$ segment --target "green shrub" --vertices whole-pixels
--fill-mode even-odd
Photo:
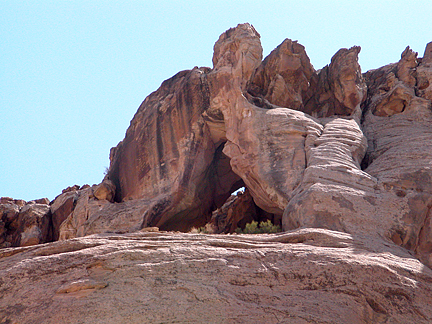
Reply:
[[[246,225],[244,230],[240,229],[242,228],[238,228],[234,231],[239,234],[255,234],[270,233],[274,233],[281,232],[281,229],[279,225],[275,225],[269,220],[265,221],[263,221],[258,224],[257,220],[247,224]]]

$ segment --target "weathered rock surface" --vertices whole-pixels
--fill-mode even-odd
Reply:
[[[360,113],[360,105],[366,98],[366,93],[367,89],[361,73],[361,69],[358,63],[359,46],[355,46],[349,49],[341,49],[333,56],[329,65],[320,70],[319,74],[314,74],[310,82],[309,95],[311,98],[306,104],[304,111],[309,114],[316,117],[345,116],[351,116],[355,113]]]
[[[431,323],[432,243],[432,43],[427,44],[423,59],[408,47],[402,53],[400,61],[363,74],[358,63],[359,46],[339,50],[325,68],[315,71],[302,44],[286,39],[263,61],[259,34],[250,24],[242,24],[223,33],[214,46],[213,68],[199,67],[178,73],[145,99],[134,117],[123,141],[110,151],[110,168],[101,185],[68,187],[51,204],[46,198],[29,202],[0,198],[0,247],[7,247],[0,252],[0,323],[101,323],[181,322],[404,323]],[[229,233],[251,221],[266,219],[280,224],[287,233],[269,236],[209,236],[152,232],[158,229],[186,231],[209,223],[216,233]],[[240,187],[246,187],[244,195],[230,196]],[[52,240],[63,241],[31,247]]]
[[[52,237],[51,214],[49,205],[49,200],[46,198],[39,199],[27,202],[6,197],[0,198],[0,247],[23,246],[34,245],[51,241]]]
[[[282,107],[286,107],[298,110],[303,110],[305,102],[308,99],[307,94],[310,84],[310,80],[315,71],[307,55],[303,46],[297,42],[289,39],[286,39],[274,50],[268,55],[259,67],[255,71],[248,86],[248,92],[255,97],[262,97],[272,104]]]
[[[352,233],[373,233],[390,238],[396,243],[416,252],[418,257],[430,267],[432,250],[430,210],[431,202],[430,174],[431,148],[432,140],[430,126],[432,114],[430,100],[417,95],[416,78],[417,55],[408,48],[402,54],[400,62],[366,73],[365,77],[368,85],[368,97],[363,107],[364,113],[363,120],[360,127],[356,118],[352,119],[332,118],[325,124],[323,132],[307,149],[308,163],[301,183],[287,205],[283,219],[284,229],[300,227],[320,227]],[[366,158],[362,161],[366,151]]]
[[[53,228],[53,239],[58,241],[59,237],[59,232],[60,226],[72,212],[75,207],[78,196],[78,188],[75,190],[64,190],[62,194],[56,197],[53,201],[51,205],[52,220]]]
[[[141,211],[137,203],[134,203],[131,211],[130,203],[116,204],[112,204],[115,194],[115,185],[109,180],[105,179],[101,184],[90,186],[87,185],[82,187],[76,186],[65,189],[62,194],[55,198],[51,205],[54,239],[58,239],[62,240],[79,236],[84,236],[89,234],[107,232],[116,232],[120,233],[124,232],[135,231],[142,227],[142,218]]]
[[[370,94],[365,111],[363,126],[369,145],[367,156],[364,162],[365,171],[376,178],[380,188],[381,196],[387,199],[380,204],[381,214],[392,221],[386,228],[390,232],[386,234],[397,243],[409,249],[416,251],[419,257],[430,266],[432,265],[431,251],[432,231],[430,216],[431,197],[432,189],[430,182],[432,175],[430,165],[432,157],[432,131],[430,127],[432,120],[431,102],[426,93],[419,90],[416,85],[423,83],[415,80],[418,76],[415,70],[422,70],[428,63],[426,58],[424,63],[417,62],[417,55],[408,48],[402,54],[400,62],[367,73]],[[424,68],[421,77],[432,81],[432,74],[426,74]]]
[[[302,229],[277,235],[201,235],[164,233],[102,234],[30,247],[5,249],[0,252],[0,323],[164,323],[168,322],[209,323],[429,323],[432,319],[432,272],[404,249],[392,243],[375,237],[357,236],[320,229]]]
[[[240,178],[228,170],[226,174],[220,174],[229,162],[218,148],[219,140],[213,139],[209,129],[205,122],[203,114],[209,105],[209,87],[207,78],[208,68],[181,72],[163,83],[160,89],[148,97],[141,106],[131,123],[125,138],[118,147],[112,150],[109,177],[117,185],[116,202],[123,202],[133,200],[148,207],[143,212],[142,223],[163,228],[186,230],[196,224],[205,224],[212,210],[217,205],[221,206],[232,191],[240,187]],[[218,174],[222,175],[224,182],[220,185]]]
[[[21,208],[17,220],[18,227],[15,236],[13,244],[15,246],[25,246],[43,243],[51,240],[50,213],[50,209],[48,205],[44,204],[38,204],[28,204]]]
[[[143,227],[156,226],[164,230],[186,230],[212,222],[219,231],[232,231],[242,218],[236,210],[243,210],[245,219],[253,218],[251,211],[258,208],[282,223],[285,230],[301,227],[319,227],[356,234],[371,233],[390,238],[395,242],[415,252],[428,265],[431,261],[430,189],[429,184],[430,107],[431,54],[429,44],[422,59],[408,47],[403,51],[400,61],[362,75],[358,62],[359,46],[339,50],[333,57],[329,65],[318,71],[313,68],[303,46],[287,39],[263,61],[259,34],[250,24],[242,24],[222,34],[214,47],[213,68],[197,68],[179,73],[165,82],[145,100],[134,117],[124,139],[110,154],[111,163],[106,179],[99,187],[71,188],[52,203],[54,238],[66,239],[95,233],[136,231]],[[251,197],[236,205],[222,207],[232,192],[242,186],[246,187]],[[220,213],[211,220],[213,212],[218,209]]]

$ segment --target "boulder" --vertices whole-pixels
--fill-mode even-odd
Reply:
[[[48,205],[50,204],[50,200],[47,198],[42,198],[33,200],[27,202],[26,204],[43,204]]]
[[[16,200],[11,198],[3,197],[0,201],[0,247],[23,246],[33,245],[47,242],[52,240],[51,221],[51,215],[49,205],[45,203],[50,201],[45,198],[26,202],[23,200]]]
[[[304,47],[296,41],[285,39],[279,46],[270,53],[255,71],[248,86],[248,92],[255,97],[261,97],[273,104],[280,107],[285,107],[302,111],[307,100],[307,94],[309,87],[311,78],[315,71],[307,55]]]
[[[344,48],[339,50],[331,59],[331,63],[312,76],[307,96],[310,98],[305,104],[303,111],[314,117],[351,116],[360,114],[360,105],[366,98],[367,87],[361,73],[361,69],[358,63],[358,55],[361,49],[358,45],[348,49]]]
[[[71,214],[74,209],[79,195],[78,191],[74,191],[65,191],[54,199],[50,207],[52,217],[53,237],[54,241],[59,239],[59,230],[61,225],[67,218]]]
[[[79,191],[73,210],[61,224],[59,227],[59,240],[65,240],[77,237],[80,237],[96,233],[104,233],[108,232],[121,233],[134,232],[148,226],[143,225],[143,213],[150,208],[152,202],[142,200],[138,201],[126,201],[122,203],[111,203],[106,200],[98,200],[92,194],[92,187]]]
[[[114,202],[115,192],[115,186],[112,181],[108,180],[104,180],[102,183],[93,188],[93,194],[96,199],[101,200],[106,200],[110,202]]]
[[[89,203],[93,208],[90,209],[98,211],[101,206],[110,205],[106,202],[113,202],[115,195],[115,186],[112,181],[105,179],[100,184],[91,186],[87,185],[80,187],[77,185],[64,189],[60,195],[55,198],[51,205],[51,209],[53,228],[53,236],[54,240],[58,240],[60,237],[60,228],[63,222],[70,216],[72,218],[74,217],[82,219],[74,223],[79,224],[83,224],[89,217]],[[63,234],[62,237],[71,237],[71,233],[75,233],[78,231],[78,227],[71,228],[69,221],[68,231],[69,235]],[[78,207],[76,213],[75,211],[76,207]],[[65,228],[66,225],[62,227]]]
[[[47,204],[40,204],[35,203],[31,204],[28,204],[20,209],[17,219],[17,227],[16,231],[13,235],[13,240],[12,242],[13,246],[25,246],[34,245],[51,241],[52,237],[52,233],[50,225],[51,218],[50,209]]]
[[[15,199],[8,197],[0,197],[0,204],[14,204],[18,206],[19,207],[23,207],[26,203],[27,202],[21,199]]]

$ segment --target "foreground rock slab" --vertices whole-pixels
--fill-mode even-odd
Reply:
[[[27,247],[9,248],[0,251],[0,323],[249,323],[430,323],[432,319],[432,271],[417,260],[406,250],[389,241],[364,236],[354,236],[344,233],[322,229],[299,229],[294,231],[271,235],[211,235],[164,232],[140,232],[129,234],[101,234]]]

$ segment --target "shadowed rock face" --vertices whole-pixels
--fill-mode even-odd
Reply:
[[[358,63],[358,55],[361,49],[358,45],[348,49],[340,49],[333,57],[330,64],[319,71],[319,73],[313,75],[310,81],[311,85],[309,89],[309,94],[310,98],[305,106],[304,111],[309,114],[316,117],[347,116],[351,116],[360,110],[360,105],[366,98],[366,85],[361,74],[361,69]]]
[[[0,198],[0,247],[22,246],[26,246],[44,243],[52,240],[52,236],[51,213],[48,198],[43,198],[27,202],[6,197]]]
[[[157,226],[164,229],[173,229],[186,230],[193,226],[203,225],[210,220],[211,211],[222,205],[232,192],[243,185],[241,178],[232,171],[227,157],[222,151],[226,139],[224,117],[222,111],[213,107],[211,102],[215,92],[223,91],[230,83],[234,73],[238,73],[237,77],[240,83],[247,79],[261,60],[261,49],[259,45],[259,36],[251,26],[245,25],[222,34],[215,46],[214,69],[200,68],[181,72],[161,85],[160,89],[149,96],[143,103],[132,121],[125,138],[112,152],[109,176],[117,186],[116,197],[117,202],[132,200],[151,200],[150,207],[144,213],[143,226]],[[250,53],[250,44],[255,42],[258,52]],[[232,69],[227,71],[226,63]]]

